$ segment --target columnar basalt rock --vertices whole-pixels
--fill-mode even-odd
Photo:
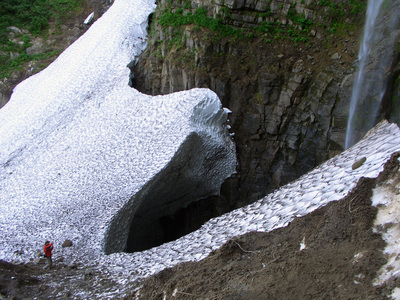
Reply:
[[[154,21],[148,48],[141,56],[134,70],[137,88],[141,91],[152,95],[169,93],[195,87],[208,87],[217,93],[223,104],[233,111],[230,119],[235,138],[239,163],[239,172],[237,178],[230,179],[237,192],[232,200],[239,206],[257,199],[276,188],[294,179],[343,150],[349,98],[355,67],[353,63],[356,58],[358,32],[348,32],[347,36],[337,37],[315,25],[310,31],[310,39],[307,43],[297,44],[284,40],[266,42],[262,39],[240,39],[233,41],[228,38],[207,38],[207,31],[195,29],[191,26],[181,27],[181,47],[166,46],[176,28],[164,28]],[[233,1],[191,2],[190,10],[177,0],[172,3],[172,9],[181,7],[185,10],[194,12],[197,7],[207,7],[209,16],[215,18],[229,10],[230,17],[222,20],[235,28],[249,28],[266,21],[273,21],[282,24],[293,24],[288,15],[291,10],[316,23],[330,25],[329,8],[315,5],[312,1],[271,1],[262,5],[257,1]],[[155,14],[162,12],[169,4],[162,0]],[[330,58],[336,53],[340,53],[340,59]]]

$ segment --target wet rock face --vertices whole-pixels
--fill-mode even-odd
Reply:
[[[166,30],[154,22],[148,48],[141,56],[133,71],[135,75],[135,88],[152,95],[165,94],[195,87],[208,87],[217,93],[224,106],[233,111],[230,117],[232,131],[235,135],[239,167],[237,177],[231,178],[223,192],[224,196],[234,202],[239,206],[257,199],[276,188],[293,180],[344,149],[345,130],[347,125],[348,106],[355,69],[353,63],[357,56],[357,32],[346,37],[323,36],[322,32],[313,32],[315,36],[308,44],[297,45],[283,40],[266,43],[259,39],[233,41],[228,39],[209,39],[204,31],[199,33],[189,26],[181,28],[182,47],[167,47],[163,41],[168,41],[174,32],[172,27]],[[255,1],[232,1],[224,3],[232,11],[231,26],[250,27],[257,23],[256,12],[275,11],[282,24],[289,22],[287,18],[288,8],[286,4],[279,5],[273,1],[269,7],[259,7]],[[324,12],[312,13],[308,4],[299,2],[295,7],[303,14],[307,9],[309,18],[317,20]],[[222,4],[218,2],[213,4],[209,3],[209,15],[217,14]],[[156,13],[163,10],[167,4],[161,1],[159,9]],[[192,1],[192,8],[200,4]],[[256,10],[251,14],[250,9]]]

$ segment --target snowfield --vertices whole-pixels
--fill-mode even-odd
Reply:
[[[121,286],[182,262],[200,260],[232,238],[253,231],[267,232],[286,225],[297,217],[303,216],[326,204],[343,198],[352,190],[361,177],[377,177],[392,154],[400,150],[400,131],[397,125],[383,121],[366,135],[360,142],[296,180],[252,204],[208,221],[198,230],[179,239],[145,251],[133,253],[123,253],[130,220],[145,199],[155,208],[166,207],[164,202],[151,198],[148,191],[139,197],[138,193],[160,176],[158,183],[171,176],[179,185],[183,179],[173,172],[183,161],[178,152],[195,136],[200,137],[204,151],[189,153],[199,161],[191,171],[195,176],[190,179],[203,184],[200,189],[191,191],[193,199],[217,193],[221,183],[235,171],[236,163],[234,146],[225,123],[228,111],[222,108],[218,97],[209,89],[196,89],[164,96],[153,97],[142,94],[128,86],[129,69],[125,66],[146,47],[147,16],[155,9],[154,0],[116,0],[113,6],[76,42],[45,70],[18,85],[10,101],[0,112],[0,259],[13,262],[25,262],[33,259],[47,238],[56,244],[55,259],[62,257],[66,264],[80,262],[99,270]],[[391,191],[376,189],[373,204],[380,208],[376,228],[390,222],[400,223],[399,196]],[[388,244],[385,252],[394,259],[389,260],[390,271],[383,269],[377,285],[400,273],[400,266],[395,258],[400,252],[397,242],[400,233],[394,230],[383,236]],[[202,161],[212,158],[216,148],[223,149],[224,156],[210,173],[200,167]],[[75,244],[70,248],[60,248],[61,243],[68,238]],[[121,291],[117,291],[95,296],[98,298],[112,298]],[[306,249],[306,241],[299,241],[299,249]],[[366,159],[357,169],[352,166],[362,159]]]
[[[0,231],[0,258],[10,261],[30,261],[46,239],[60,246],[67,238],[75,244],[73,254],[64,253],[64,257],[71,262],[77,259],[85,261],[97,258],[103,254],[123,251],[126,247],[131,221],[136,211],[149,211],[157,217],[161,210],[174,209],[166,204],[186,195],[186,201],[194,201],[219,193],[221,183],[236,170],[235,148],[226,124],[229,111],[223,108],[215,93],[207,89],[195,89],[166,96],[154,97],[142,94],[128,86],[129,70],[127,66],[146,46],[147,17],[155,9],[152,1],[117,0],[107,13],[45,70],[23,82],[15,88],[11,100],[0,112]],[[165,190],[170,189],[169,195],[153,195],[155,187]],[[193,187],[184,189],[185,182],[193,182]]]

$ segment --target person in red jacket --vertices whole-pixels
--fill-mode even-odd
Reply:
[[[46,258],[47,264],[46,268],[49,268],[49,270],[52,266],[52,251],[54,247],[53,248],[53,243],[50,243],[50,241],[46,241],[43,248],[45,255],[44,255]]]

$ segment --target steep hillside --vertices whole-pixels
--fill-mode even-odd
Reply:
[[[385,285],[376,284],[375,278],[388,258],[383,253],[385,244],[374,225],[378,208],[370,206],[374,188],[383,186],[397,189],[399,177],[398,153],[386,164],[385,169],[377,179],[362,178],[355,189],[344,199],[334,202],[303,217],[296,219],[286,227],[267,233],[250,233],[231,240],[204,260],[197,263],[189,262],[161,272],[145,280],[141,289],[131,296],[136,295],[138,299],[213,299],[388,299],[393,290],[400,287],[398,277],[394,277]]]
[[[112,0],[76,0],[67,2],[61,1],[42,1],[33,7],[28,1],[18,0],[3,6],[0,10],[2,16],[0,20],[0,108],[7,103],[14,87],[23,80],[41,71],[57,58],[59,54],[74,42],[87,30],[91,23],[83,24],[90,13],[95,12],[93,20],[101,16],[112,3]]]

